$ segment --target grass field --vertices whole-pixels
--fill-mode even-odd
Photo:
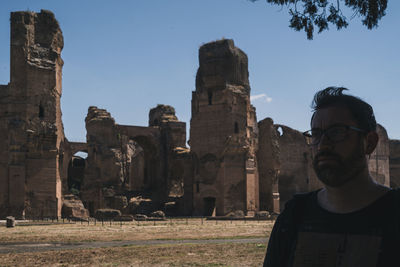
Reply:
[[[156,245],[140,245],[106,248],[78,249],[37,252],[27,252],[0,254],[0,266],[261,266],[266,248],[266,243],[234,243],[210,244],[203,243],[199,244],[175,244],[171,242],[170,244]],[[50,243],[54,242],[61,243],[71,243],[101,241],[105,242],[127,240],[178,240],[187,239],[194,240],[221,239],[262,238],[268,237],[272,228],[273,221],[209,221],[198,219],[175,219],[167,221],[147,222],[111,223],[91,223],[59,224],[17,226],[13,228],[0,227],[0,246],[9,243]]]

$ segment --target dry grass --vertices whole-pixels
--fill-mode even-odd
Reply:
[[[84,250],[53,251],[37,253],[8,254],[0,256],[0,266],[211,266],[261,266],[265,253],[265,244],[207,244],[195,245],[187,244],[185,245],[168,245],[146,246],[134,246],[115,248],[90,249]]]
[[[0,243],[13,242],[63,242],[67,243],[80,242],[103,241],[138,240],[173,239],[203,239],[226,238],[263,237],[269,236],[274,221],[208,221],[204,220],[202,224],[200,219],[189,219],[187,225],[184,219],[176,220],[153,223],[155,222],[133,222],[125,223],[121,226],[118,222],[111,225],[105,222],[103,227],[101,223],[87,225],[87,223],[42,225],[28,226],[17,226],[13,228],[0,227]]]
[[[265,244],[222,243],[224,244],[179,244],[128,246],[121,247],[55,251],[0,254],[0,266],[211,266],[261,266],[266,248]],[[232,221],[204,221],[202,225],[200,219],[190,219],[186,225],[186,220],[176,220],[172,222],[149,222],[137,224],[137,222],[108,225],[94,224],[59,224],[43,226],[19,226],[12,228],[0,227],[0,243],[15,242],[69,242],[126,240],[191,239],[246,238],[244,237],[268,237],[270,233],[273,223],[272,221]]]

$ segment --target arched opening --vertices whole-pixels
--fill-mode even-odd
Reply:
[[[129,190],[134,191],[144,191],[149,190],[153,188],[158,184],[157,180],[158,172],[158,167],[157,162],[158,152],[155,146],[151,141],[149,137],[143,136],[138,136],[134,137],[131,137],[129,142],[131,146],[133,152],[130,159],[128,186]]]
[[[129,177],[128,179],[129,189],[133,191],[140,191],[144,189],[147,181],[147,167],[146,169],[144,150],[142,146],[141,146],[136,142],[132,140],[129,141],[129,142],[133,151],[133,153],[131,156],[129,170]]]
[[[212,101],[213,93],[210,91],[208,91],[208,105],[212,105]]]
[[[42,105],[40,103],[39,108],[38,117],[41,119],[45,118],[44,117],[44,109]]]
[[[215,216],[216,212],[215,210],[216,208],[215,203],[216,205],[216,198],[212,197],[207,197],[203,198],[203,215],[206,216]]]
[[[276,129],[277,133],[279,137],[283,136],[284,133],[282,127],[280,126],[279,125]]]
[[[84,179],[84,174],[86,162],[87,153],[82,151],[78,151],[80,152],[75,153],[73,157],[71,159],[68,166],[67,182],[68,188],[68,192],[75,195],[79,195]]]

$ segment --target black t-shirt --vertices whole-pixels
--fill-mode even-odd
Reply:
[[[287,203],[284,210],[277,220],[271,234],[264,265],[268,267],[345,267],[400,267],[400,189],[388,191],[385,195],[366,207],[354,212],[343,214],[332,213],[320,207],[317,202],[317,191],[296,196]]]

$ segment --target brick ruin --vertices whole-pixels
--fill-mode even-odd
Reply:
[[[52,13],[45,11],[37,14],[32,12],[12,12],[11,18],[10,83],[0,87],[0,188],[0,213],[3,217],[7,214],[14,215],[18,217],[25,216],[29,217],[38,216],[60,216],[62,204],[61,176],[65,170],[65,164],[62,147],[66,140],[64,135],[61,117],[60,98],[62,93],[62,66],[61,51],[63,47],[63,36],[57,21]]]
[[[389,152],[390,150],[389,162],[390,183],[390,187],[395,188],[400,187],[400,140],[390,140],[389,143]]]
[[[39,13],[29,12],[11,12],[11,56],[10,81],[8,85],[0,85],[0,218],[10,215],[20,218],[49,217],[69,217],[84,218],[95,215],[96,210],[104,208],[118,209],[124,214],[149,214],[153,211],[162,210],[168,215],[183,215],[222,216],[240,211],[250,217],[262,210],[278,213],[293,193],[314,190],[321,186],[312,169],[311,152],[300,132],[283,125],[275,124],[270,117],[257,122],[255,109],[250,102],[250,92],[247,55],[235,46],[233,40],[221,40],[205,44],[199,49],[199,67],[196,78],[196,87],[192,94],[192,116],[190,124],[190,148],[186,147],[186,123],[178,120],[173,107],[166,105],[159,105],[149,111],[149,123],[147,127],[117,124],[108,111],[93,106],[89,108],[85,121],[87,133],[86,142],[69,142],[64,135],[60,104],[62,89],[62,60],[63,36],[58,23],[51,12],[43,10]],[[380,139],[377,149],[370,157],[369,165],[372,176],[381,183],[395,187],[400,185],[400,140],[389,140],[385,129],[378,125]],[[79,151],[88,153],[86,160],[76,155]]]
[[[258,131],[255,109],[250,103],[250,89],[248,77],[248,63],[247,54],[234,46],[233,40],[222,40],[202,45],[199,51],[199,67],[196,78],[196,89],[192,94],[192,115],[190,127],[190,147],[194,160],[194,176],[190,182],[194,184],[193,195],[193,210],[195,215],[224,215],[232,211],[241,210],[254,215],[259,208],[258,173],[256,151],[258,147],[258,141],[257,137]]]

